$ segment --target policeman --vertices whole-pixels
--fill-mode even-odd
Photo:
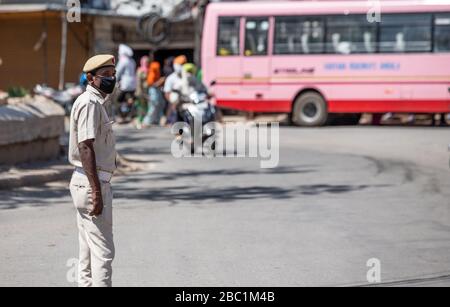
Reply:
[[[70,190],[77,213],[77,222],[79,233],[79,274],[78,278],[79,286],[86,287],[111,287],[112,263],[115,253],[112,226],[112,194],[110,182],[116,167],[116,159],[115,140],[112,129],[113,122],[109,119],[105,105],[108,99],[108,95],[112,93],[115,87],[116,80],[115,73],[115,60],[113,55],[97,55],[88,60],[83,69],[88,81],[87,90],[75,102],[71,114],[70,123],[69,162],[76,167],[70,183]]]

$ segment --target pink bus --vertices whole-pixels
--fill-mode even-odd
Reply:
[[[318,126],[326,124],[329,119],[337,114],[358,120],[362,113],[450,113],[450,1],[425,0],[401,1],[374,0],[370,1],[288,1],[211,3],[207,8],[203,32],[202,63],[204,82],[212,86],[219,107],[244,111],[268,113],[289,113],[294,124],[304,126]]]

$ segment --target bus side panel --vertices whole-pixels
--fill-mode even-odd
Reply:
[[[434,54],[375,55],[361,56],[349,56],[349,60],[345,63],[347,68],[342,74],[342,80],[336,80],[328,101],[330,112],[339,113],[366,112],[380,113],[389,112],[431,113],[450,112],[450,96],[449,92],[450,78],[450,54]]]
[[[253,80],[253,84],[249,79],[243,84],[229,80],[223,83],[218,93],[219,103],[226,107],[241,110],[259,112],[291,112],[292,105],[298,93],[304,90],[310,89],[319,92],[327,101],[330,113],[361,113],[365,112],[380,113],[390,112],[445,113],[450,112],[450,55],[422,54],[414,55],[396,55],[306,56],[273,57],[270,81]],[[254,98],[241,92],[242,87],[249,89],[256,86],[271,86],[271,92],[263,101]]]
[[[283,101],[295,97],[297,93],[305,89],[313,89],[322,94],[329,104],[329,111],[333,113],[390,112],[449,112],[450,54],[427,54],[377,55],[355,55],[341,56],[337,55],[293,56],[274,56],[272,62],[271,80],[272,88],[270,100]]]

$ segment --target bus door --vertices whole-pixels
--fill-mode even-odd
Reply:
[[[225,16],[227,17],[219,17],[218,23],[217,42],[216,54],[213,61],[207,63],[208,67],[204,67],[205,71],[212,77],[210,81],[214,83],[214,90],[220,104],[225,107],[236,107],[233,102],[238,101],[241,95],[239,91],[241,79],[241,27],[241,17]]]
[[[268,17],[248,17],[243,19],[244,28],[243,31],[243,54],[241,66],[241,78],[243,98],[251,111],[267,111],[267,101],[270,95],[270,73],[271,59],[269,47],[272,20]]]

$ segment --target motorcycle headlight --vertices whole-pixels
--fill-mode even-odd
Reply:
[[[212,128],[206,127],[204,131],[205,131],[205,134],[209,136],[213,135],[214,131]]]
[[[199,94],[196,92],[194,92],[190,94],[189,98],[193,103],[197,104],[201,102]]]
[[[207,100],[207,95],[205,93],[202,93],[198,94],[198,97],[199,101],[203,102]]]

